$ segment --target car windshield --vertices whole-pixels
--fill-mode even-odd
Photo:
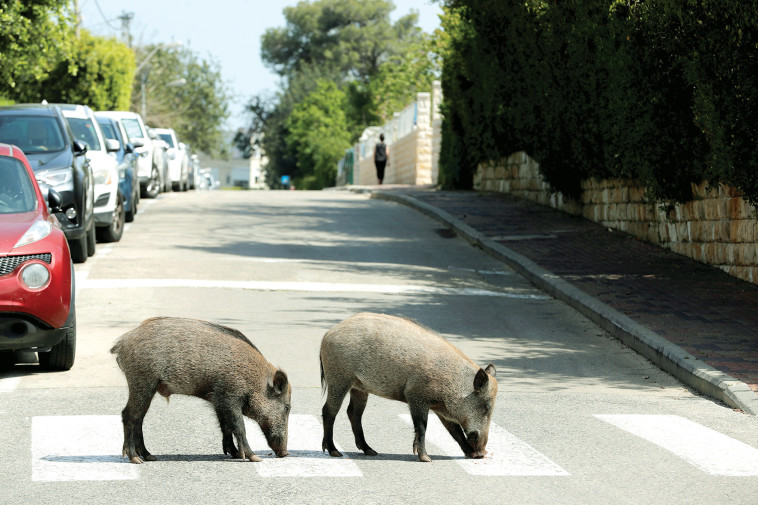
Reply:
[[[98,121],[99,125],[104,136],[107,139],[119,140],[114,127],[113,127],[112,123],[108,122]]]
[[[58,121],[53,117],[11,115],[13,116],[0,116],[0,142],[7,143],[18,147],[27,154],[55,151],[62,151],[66,146]]]
[[[171,135],[166,133],[162,133],[158,136],[168,144],[170,148],[174,148],[175,146]]]
[[[121,121],[124,128],[128,136],[129,140],[145,138],[143,132],[138,120],[130,118],[123,118]]]
[[[37,200],[33,184],[23,163],[15,158],[4,156],[0,156],[0,214],[14,214],[35,211]]]
[[[75,118],[71,117],[67,119],[76,139],[86,142],[90,150],[94,150],[98,151],[102,150],[95,128],[91,120],[89,119]]]

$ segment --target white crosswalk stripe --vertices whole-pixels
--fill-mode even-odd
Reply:
[[[288,434],[288,449],[290,456],[283,458],[270,458],[254,466],[261,477],[361,477],[362,473],[354,461],[350,459],[345,455],[341,458],[335,458],[320,449],[323,435],[322,424],[316,416],[310,415],[298,415],[292,414],[289,419]],[[267,450],[273,454],[268,447],[265,438],[256,424],[249,419],[245,419],[247,438],[253,450],[260,454],[258,450]],[[340,447],[337,448],[344,453]]]
[[[94,416],[40,416],[32,418],[31,435],[32,480],[37,481],[93,481],[138,479],[146,466],[132,465],[120,455],[120,448],[123,434],[120,416],[108,415]],[[675,415],[595,415],[594,417],[661,447],[706,473],[721,476],[758,476],[758,449],[690,420]],[[253,421],[246,419],[247,436],[251,446],[265,460],[252,466],[260,477],[318,477],[325,478],[362,477],[371,463],[371,457],[359,462],[348,457],[333,458],[321,450],[322,426],[319,417],[315,415],[292,414],[289,421],[288,458],[275,458],[259,428]],[[468,474],[479,476],[569,476],[568,472],[536,449],[495,423],[491,423],[486,458],[476,460],[465,459],[459,447],[435,416],[430,416],[427,431],[427,442],[452,458]],[[409,425],[413,424],[408,414],[400,414],[400,419]],[[434,460],[433,448],[428,448]]]
[[[37,481],[84,481],[107,480],[129,480],[139,478],[137,466],[129,463],[113,450],[119,448],[123,439],[123,430],[120,416],[42,416],[32,418],[32,480]]]
[[[486,476],[566,476],[570,474],[535,449],[493,422],[490,426],[487,448],[488,454],[484,459],[465,459],[459,446],[450,435],[436,416],[430,415],[428,422],[426,436],[427,440],[439,448],[448,456],[459,458],[455,460],[468,474]],[[402,413],[400,417],[407,423],[412,425],[411,415]]]
[[[758,450],[744,443],[682,417],[673,415],[596,415],[595,417],[664,448],[699,469],[710,474],[724,476],[758,476]]]

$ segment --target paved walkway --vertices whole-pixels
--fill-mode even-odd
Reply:
[[[521,261],[530,269],[531,262],[605,305],[645,328],[665,339],[664,346],[670,342],[687,352],[678,362],[699,361],[742,382],[758,393],[758,286],[736,279],[719,270],[639,240],[625,233],[609,230],[596,223],[508,195],[473,192],[443,191],[412,187],[382,189],[373,195],[398,200],[421,209],[457,229],[471,227],[470,233],[480,241],[498,244],[506,257],[512,251],[531,261]],[[737,400],[737,406],[749,412],[757,406],[758,397],[740,384],[750,407]],[[713,384],[725,381],[717,378],[707,378]],[[580,303],[593,305],[586,299]]]

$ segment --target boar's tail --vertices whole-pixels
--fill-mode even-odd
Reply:
[[[323,363],[320,357],[319,361],[320,363],[320,370],[321,386],[322,395],[323,397],[326,392],[327,388],[327,385],[325,379],[323,364]]]

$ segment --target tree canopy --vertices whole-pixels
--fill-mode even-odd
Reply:
[[[189,144],[195,149],[211,154],[224,154],[225,141],[222,137],[221,126],[228,113],[229,94],[222,80],[219,65],[213,60],[201,58],[191,50],[185,47],[171,49],[153,45],[137,48],[137,59],[145,62],[133,81],[131,110],[141,111],[144,88],[146,111],[144,119],[147,124],[156,127],[174,128],[180,140]],[[149,61],[144,59],[152,53]]]
[[[433,49],[432,39],[417,28],[417,13],[409,13],[393,23],[390,16],[395,7],[391,1],[364,2],[360,0],[317,0],[312,2],[304,1],[284,9],[286,26],[268,29],[262,37],[261,55],[265,64],[281,76],[282,87],[273,101],[254,97],[249,107],[254,118],[250,132],[263,133],[263,146],[269,159],[269,184],[274,183],[282,175],[301,178],[308,187],[333,185],[337,160],[366,127],[382,122],[394,112],[391,108],[420,89],[429,90],[436,62],[429,54]],[[340,104],[340,116],[328,119],[312,104],[330,105]],[[304,125],[318,130],[327,123],[331,129],[315,136]],[[314,155],[302,157],[305,151]]]
[[[31,2],[24,0],[0,0],[0,70],[0,97],[17,102],[34,102],[41,101],[43,97],[42,82],[58,64],[72,54],[74,39],[73,25],[68,0],[38,0]]]

